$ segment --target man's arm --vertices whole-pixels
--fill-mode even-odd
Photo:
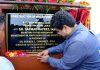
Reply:
[[[53,53],[62,52],[65,44],[64,45],[65,41],[64,40],[64,42],[60,44],[57,46],[52,47],[42,51],[43,52],[38,53],[37,56],[45,56],[49,54],[49,53]]]
[[[64,42],[58,45],[47,49],[48,51],[48,53],[58,53],[62,52],[65,44],[64,45],[65,41],[64,40]]]
[[[79,65],[85,57],[86,55],[86,50],[87,52],[86,48],[82,42],[74,42],[70,44],[68,48],[67,50],[66,48],[66,52],[65,52],[63,57],[61,59],[57,59],[49,56],[48,59],[48,61],[52,67],[59,69],[65,70],[69,70]]]

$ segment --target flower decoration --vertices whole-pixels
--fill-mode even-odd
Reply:
[[[55,6],[51,6],[45,5],[46,6],[42,5],[44,6],[38,5],[25,5],[27,4],[23,5],[22,4],[20,5],[21,4],[17,4],[16,3],[15,8],[20,9],[27,9],[31,8],[33,11],[35,8],[36,11],[40,10],[44,11],[44,9],[47,13],[49,10],[55,10],[59,7]],[[15,0],[13,1],[20,2],[20,1],[23,2],[21,1],[26,2],[40,2],[53,3],[57,3],[64,4],[76,1],[74,0]],[[61,6],[59,9],[63,9]]]
[[[88,2],[84,1],[80,1],[79,4],[82,5],[86,6],[90,5]]]
[[[7,51],[5,54],[5,56],[10,57],[19,57],[26,56],[28,55],[24,52],[20,51],[12,51],[14,52]]]

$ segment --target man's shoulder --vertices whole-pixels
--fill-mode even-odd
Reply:
[[[83,31],[75,35],[72,39],[74,41],[79,41],[83,42],[87,39],[88,35],[88,31],[86,32],[87,31]]]

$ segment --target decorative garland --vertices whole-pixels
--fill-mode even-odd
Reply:
[[[29,8],[33,10],[34,10],[34,9],[38,11],[38,10],[42,10],[42,11],[46,10],[47,13],[50,9],[52,9],[54,10],[58,8],[55,6],[51,6],[45,5],[47,6],[35,5],[21,5],[23,4],[19,5],[21,4],[17,4],[13,7],[19,9],[20,8],[21,9],[25,9]],[[76,0],[15,0],[13,1],[20,2],[20,1],[23,2],[21,1],[26,2],[43,2],[56,3],[64,4],[68,3],[72,3]],[[63,7],[60,7],[60,9],[63,9]]]
[[[43,5],[44,6],[38,5],[31,5],[21,4],[18,4],[14,5],[14,8],[17,9],[30,9],[38,11],[39,10],[48,12],[50,10],[57,10],[55,9],[62,10],[66,10],[68,8],[66,7],[60,7],[58,8],[57,6],[53,6]],[[69,4],[67,3],[72,4],[76,4],[75,1],[76,0],[14,0],[14,1],[18,2],[22,1],[20,2],[40,2],[53,3],[65,4]],[[88,5],[90,4],[84,1],[79,1],[81,2],[77,3],[78,4],[87,6]]]
[[[19,1],[23,1],[32,2],[46,2],[55,3],[59,3],[61,1],[64,3],[69,2],[74,2],[75,0],[13,0],[17,2]]]

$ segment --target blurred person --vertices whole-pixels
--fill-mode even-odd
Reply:
[[[15,70],[13,65],[6,57],[0,56],[0,70]],[[5,19],[4,15],[0,14],[0,50],[3,46],[2,45],[4,38],[4,25]]]
[[[0,56],[0,70],[15,70],[13,64],[6,58],[2,56]]]

